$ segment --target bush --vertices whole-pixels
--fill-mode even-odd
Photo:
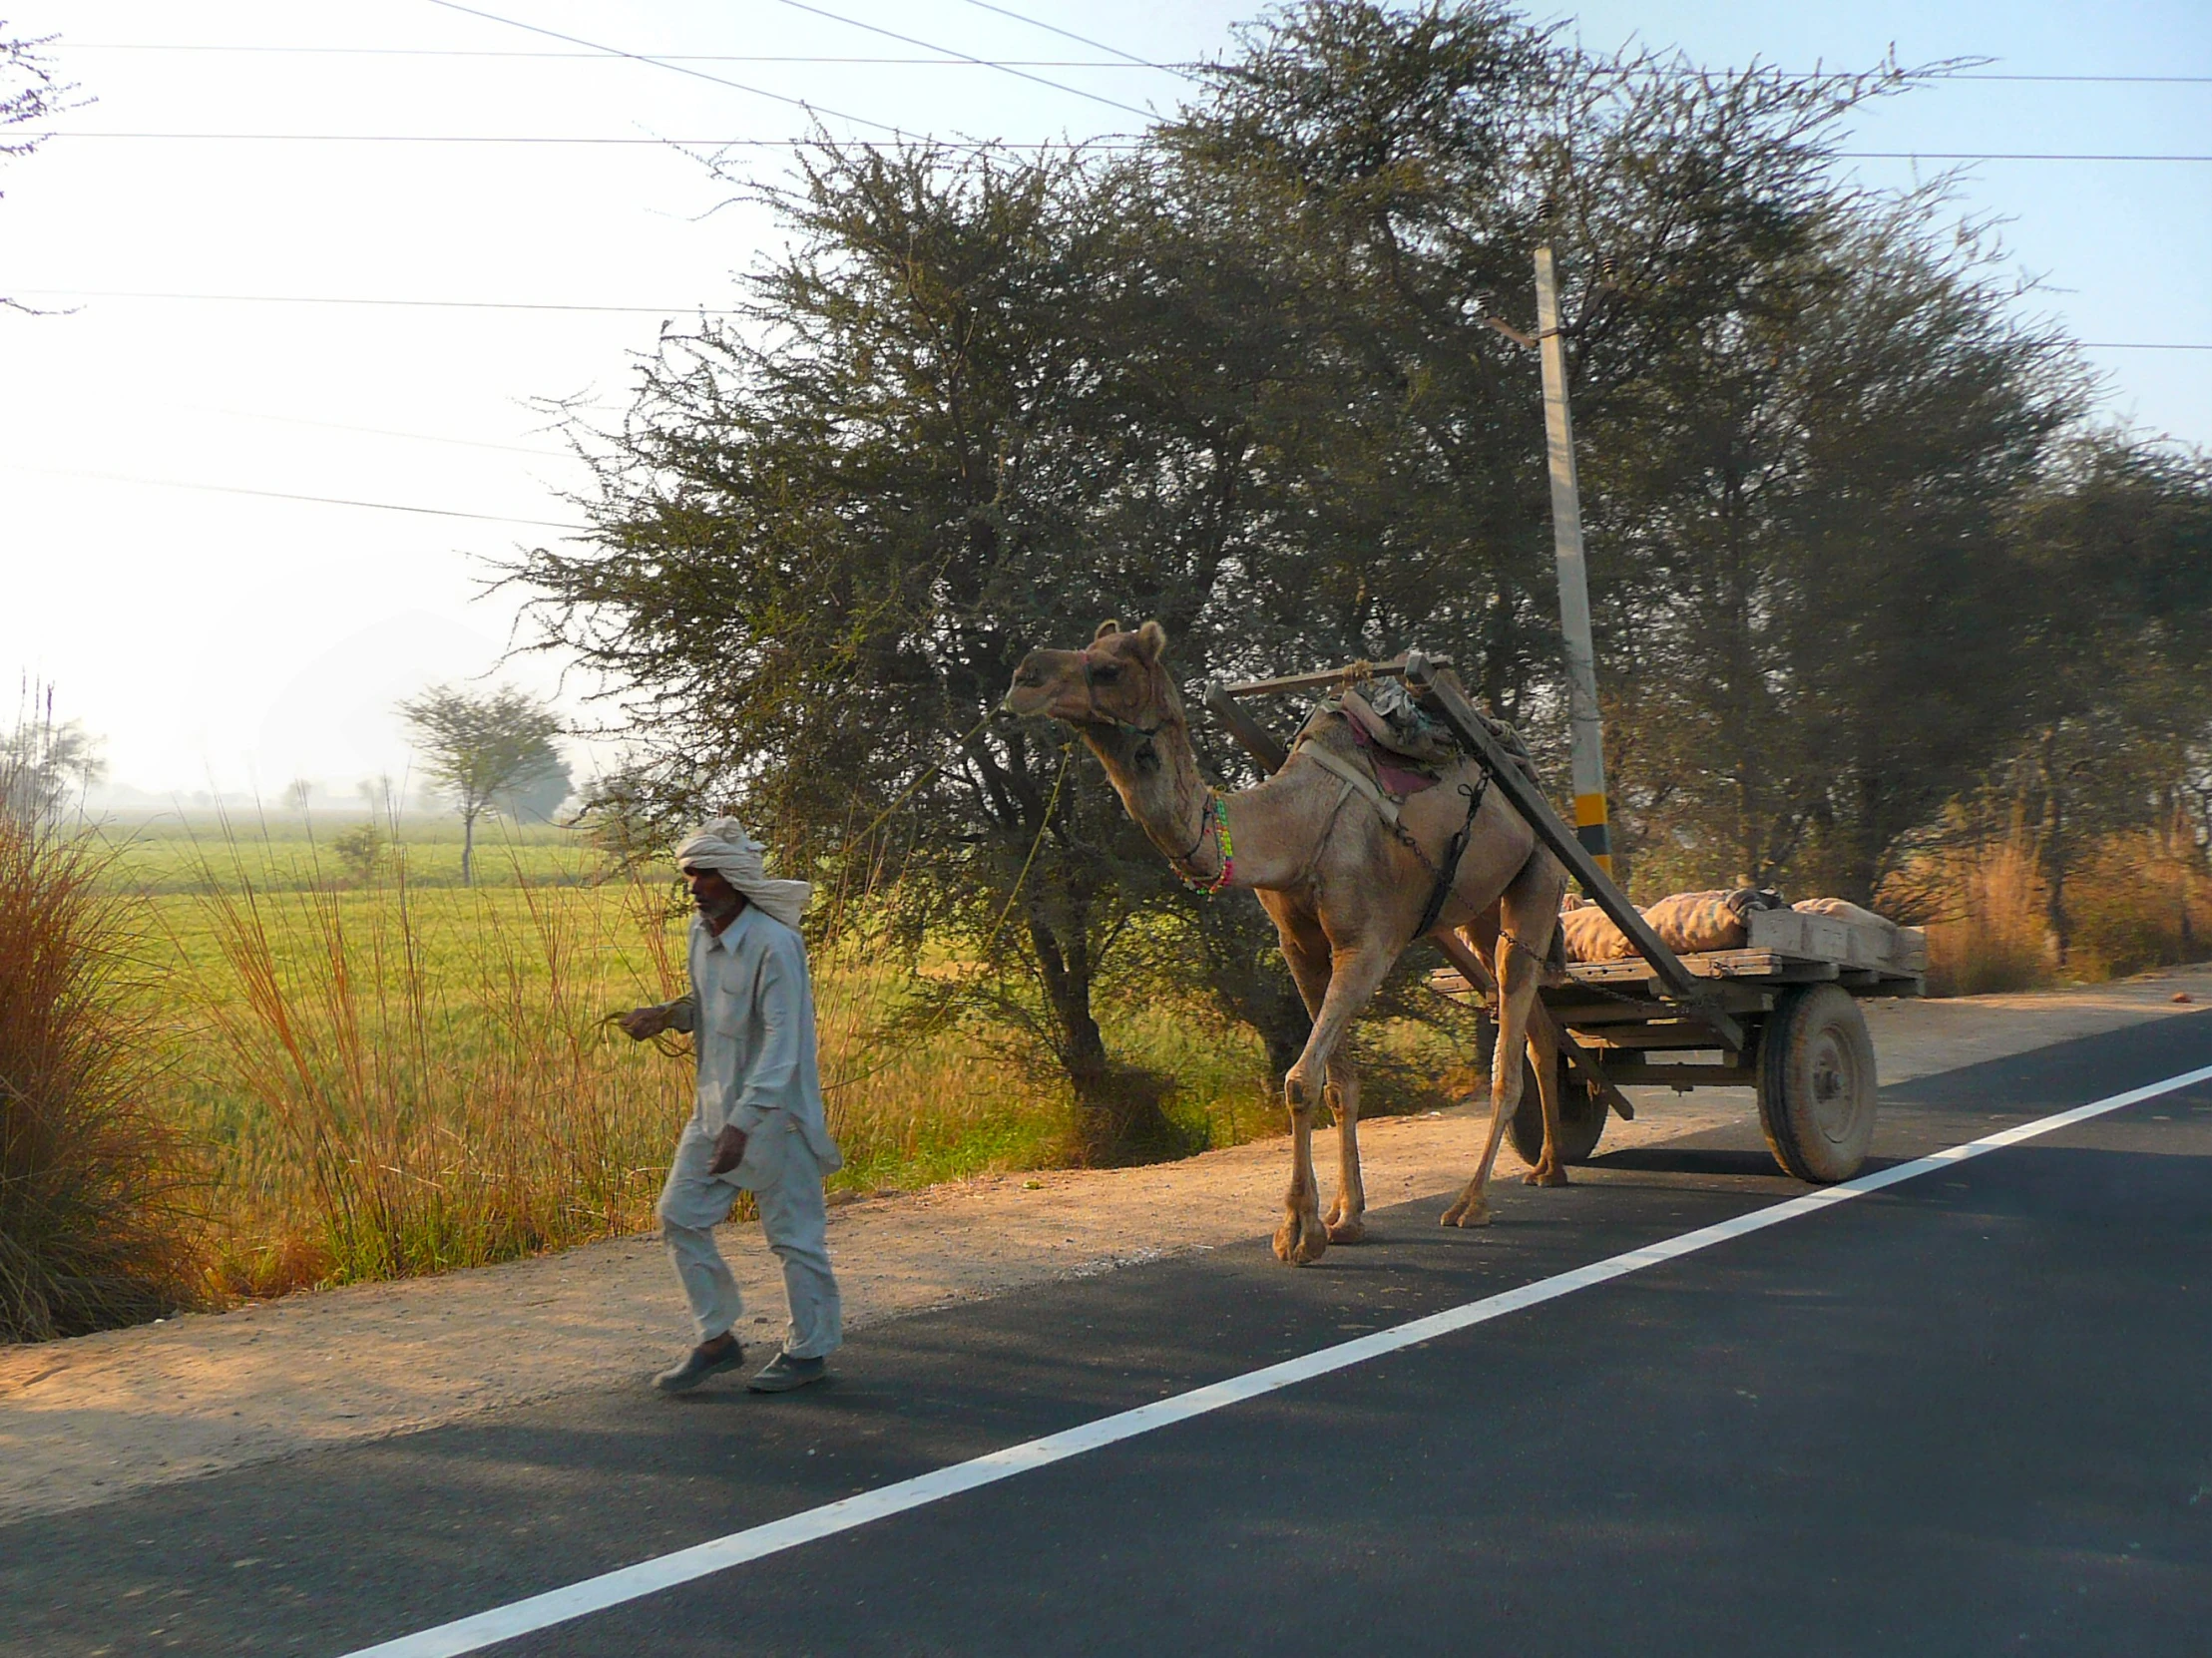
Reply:
[[[368,886],[373,882],[384,859],[386,838],[382,829],[373,818],[335,835],[331,845],[347,875],[358,886]]]
[[[133,899],[101,881],[113,859],[107,847],[1,779],[0,862],[0,1341],[45,1340],[153,1319],[193,1299],[196,1218],[182,1136],[147,1103],[152,1069],[129,970]]]

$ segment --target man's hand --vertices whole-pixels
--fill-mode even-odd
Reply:
[[[710,1177],[722,1175],[735,1169],[743,1161],[748,1137],[744,1130],[731,1125],[723,1127],[716,1139],[713,1153],[707,1165],[706,1172]]]
[[[623,1033],[635,1041],[647,1039],[670,1029],[672,1016],[667,1005],[657,1005],[635,1009],[619,1017],[618,1023]]]

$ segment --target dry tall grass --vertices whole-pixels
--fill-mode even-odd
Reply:
[[[606,885],[411,889],[400,857],[387,885],[363,887],[319,872],[309,854],[276,861],[234,839],[204,864],[197,891],[171,922],[173,1043],[181,1116],[200,1122],[213,1145],[221,1191],[212,1270],[224,1293],[267,1295],[306,1285],[417,1275],[505,1259],[652,1226],[654,1200],[692,1093],[688,1040],[674,1037],[636,1046],[607,1024],[608,1015],[683,989],[682,922],[672,887],[620,878]],[[1067,1126],[1066,1105],[951,1036],[886,1046],[875,1035],[897,990],[894,973],[869,961],[856,936],[817,962],[817,1008],[831,1123],[848,1158],[840,1184],[862,1188],[1056,1160]]]
[[[97,840],[34,805],[0,775],[0,1341],[43,1340],[151,1319],[193,1299],[197,1196],[179,1128],[154,1104],[150,1047],[132,1010],[133,901],[105,880],[112,856]]]
[[[223,879],[211,872],[199,899],[216,951],[188,959],[204,1093],[233,1108],[219,1134],[227,1218],[215,1269],[226,1290],[268,1294],[298,1285],[406,1276],[510,1258],[648,1225],[666,1149],[688,1093],[679,1066],[642,1064],[601,1021],[611,1005],[632,1005],[644,974],[665,986],[665,959],[613,957],[572,890],[520,888],[520,904],[466,892],[412,893],[404,881],[363,895],[326,883],[266,892],[234,861]]]
[[[1883,896],[1884,902],[1928,916],[1931,994],[1942,996],[1986,994],[2103,980],[2212,955],[2212,879],[2191,851],[2151,832],[2111,836],[2080,862],[2065,884],[2072,937],[2065,961],[2059,961],[2047,911],[2048,890],[2024,832],[1948,849],[1921,857]]]
[[[149,987],[138,1017],[171,1060],[153,1088],[162,1110],[204,1142],[217,1184],[203,1259],[219,1293],[231,1296],[437,1272],[651,1227],[653,1201],[692,1092],[687,1040],[633,1044],[606,1024],[608,1014],[681,991],[684,908],[676,885],[616,875],[594,885],[538,856],[473,889],[416,886],[403,838],[370,870],[324,868],[312,836],[225,833],[185,857],[139,837],[131,867],[157,874],[163,891],[142,898],[166,931],[167,972]],[[1078,1115],[1065,1082],[996,1053],[953,1025],[886,1036],[912,989],[904,969],[872,946],[864,883],[852,894],[825,893],[813,956],[821,1065],[831,1124],[847,1159],[836,1186],[867,1192],[984,1172],[1065,1164],[1079,1156]],[[1166,1111],[1192,1146],[1230,1144],[1283,1127],[1257,1038],[1190,1007],[1134,996],[1100,1009],[1113,1051],[1167,1081]],[[1430,1032],[1381,1033],[1373,1107],[1388,1107],[1398,1071],[1441,1074],[1453,1060]],[[1406,1092],[1405,1108],[1445,1102],[1444,1092]]]

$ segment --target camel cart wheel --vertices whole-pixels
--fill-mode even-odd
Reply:
[[[1876,1062],[1872,1041],[1856,1000],[1835,984],[1818,984],[1788,993],[1766,1022],[1759,1056],[1759,1113],[1769,1147],[1784,1171],[1801,1180],[1826,1184],[1848,1179],[1860,1169],[1872,1142],[1877,1114]]]
[[[1559,1087],[1561,1124],[1560,1158],[1568,1165],[1584,1164],[1594,1152],[1606,1124],[1607,1107],[1576,1077],[1567,1061],[1561,1057]],[[1532,1167],[1541,1159],[1544,1131],[1541,1103],[1534,1066],[1524,1057],[1522,1096],[1513,1118],[1509,1119],[1508,1134],[1515,1151]]]

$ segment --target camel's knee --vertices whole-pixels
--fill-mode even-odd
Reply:
[[[1497,1075],[1493,1089],[1494,1106],[1501,1115],[1510,1117],[1519,1107],[1524,1089],[1522,1070],[1516,1054],[1514,1061],[1501,1060],[1497,1062]]]

